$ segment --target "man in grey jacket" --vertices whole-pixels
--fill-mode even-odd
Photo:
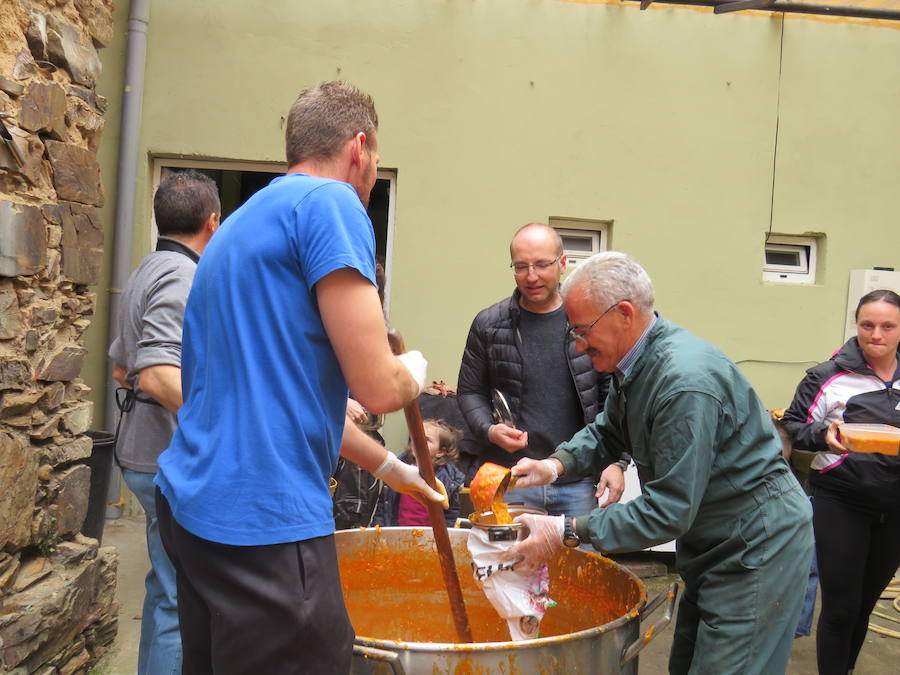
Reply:
[[[518,230],[510,243],[510,259],[516,285],[513,295],[481,311],[472,323],[458,377],[458,404],[473,435],[480,459],[511,467],[521,458],[545,459],[562,442],[568,440],[602,410],[610,377],[593,369],[588,355],[576,353],[575,342],[569,335],[559,287],[567,262],[560,236],[553,228],[541,223],[529,223]],[[595,494],[596,477],[580,478],[550,486],[509,491],[507,500],[546,508],[551,513],[587,513],[598,504]],[[608,503],[618,501],[624,487],[623,469],[628,465],[627,458],[603,473],[597,495],[609,488]],[[491,420],[491,399],[493,389],[503,393],[515,420]]]
[[[176,414],[182,403],[181,382],[181,344],[183,315],[198,259],[218,226],[220,219],[220,204],[216,184],[209,178],[192,170],[171,174],[162,180],[154,198],[154,208],[159,237],[156,250],[145,257],[130,277],[123,292],[121,314],[118,318],[118,335],[108,351],[115,365],[116,378],[128,392],[121,403],[122,415],[115,454],[127,484],[145,511],[147,544],[151,567],[146,578],[138,662],[138,675],[180,674],[182,669],[182,650],[178,623],[175,572],[160,540],[156,513],[153,478],[157,471],[157,457],[168,445],[177,424]]]

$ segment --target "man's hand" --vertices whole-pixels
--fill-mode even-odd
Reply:
[[[356,424],[363,424],[368,421],[368,414],[364,407],[358,402],[352,398],[348,398],[347,402],[346,417],[352,422]]]
[[[829,449],[838,454],[846,454],[850,451],[839,441],[839,428],[842,423],[841,421],[834,421],[829,426],[826,432],[825,442]]]
[[[489,441],[510,453],[512,453],[527,447],[528,443],[528,437],[527,432],[509,426],[503,423],[491,425],[487,435]]]
[[[518,515],[514,520],[523,524],[529,532],[527,537],[520,540],[500,557],[504,560],[516,561],[516,569],[523,571],[536,571],[553,557],[563,545],[564,523],[564,516],[544,516],[528,514]]]
[[[608,496],[605,502],[599,505],[602,508],[619,501],[623,493],[625,484],[624,471],[616,464],[611,464],[601,473],[595,494],[595,497],[599,500],[608,489]]]
[[[127,379],[128,372],[123,366],[116,364],[113,370],[113,379],[122,387],[127,389],[131,389],[131,387],[128,383],[126,377]]]
[[[561,463],[555,459],[536,460],[528,458],[522,458],[511,470],[512,475],[516,477],[516,488],[548,485],[556,481],[563,469]]]
[[[375,477],[381,479],[390,487],[398,492],[411,495],[424,504],[424,499],[442,504],[444,509],[449,508],[449,502],[446,494],[446,490],[441,481],[435,479],[438,491],[431,489],[421,477],[416,466],[407,464],[398,459],[392,452],[388,451],[386,457],[382,464],[372,472]]]

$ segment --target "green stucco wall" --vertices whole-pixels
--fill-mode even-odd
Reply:
[[[382,166],[398,172],[392,268],[391,323],[430,360],[430,377],[454,384],[469,323],[478,310],[511,292],[507,242],[518,225],[552,216],[614,220],[610,246],[636,255],[655,280],[660,312],[716,344],[742,365],[768,406],[786,405],[805,367],[828,356],[842,341],[849,269],[900,265],[899,189],[900,163],[900,31],[891,27],[768,15],[729,14],[668,6],[640,12],[637,5],[545,0],[318,0],[265,2],[154,0],[151,14],[140,158],[134,262],[147,252],[152,154],[166,154],[259,161],[282,161],[282,117],[299,90],[324,79],[345,78],[373,94],[379,111]],[[761,281],[762,250],[771,212],[773,233],[825,233],[818,285],[800,287]],[[104,51],[104,90],[111,102],[101,159],[108,200],[105,215],[112,226],[115,147],[126,7],[116,7],[120,30],[116,44]],[[100,392],[106,331],[103,300],[88,338],[91,356],[84,378]],[[396,445],[404,434],[395,420],[389,437]]]

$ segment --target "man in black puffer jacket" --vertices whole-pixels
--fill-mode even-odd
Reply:
[[[513,295],[479,312],[471,326],[458,378],[458,402],[482,460],[511,467],[522,457],[542,459],[550,455],[559,443],[568,440],[601,412],[609,385],[609,375],[595,371],[588,354],[576,354],[574,340],[567,334],[567,322],[558,288],[567,263],[559,233],[545,224],[532,223],[520,228],[511,241],[510,252],[516,285]],[[509,491],[508,500],[546,508],[551,513],[587,513],[597,505],[593,478],[568,483],[561,481],[550,486]],[[599,493],[610,487],[609,502],[619,500],[624,484],[625,459],[602,474]],[[502,392],[516,421],[514,426],[492,419],[492,390]]]

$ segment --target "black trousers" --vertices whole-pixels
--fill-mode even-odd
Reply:
[[[166,499],[157,488],[156,497],[161,539],[176,570],[180,629],[183,646],[183,675],[253,675],[346,674],[350,671],[354,633],[344,604],[333,535],[291,543],[261,546],[234,546],[208,541],[191,534],[176,522]]]
[[[844,675],[853,668],[866,636],[869,616],[882,592],[900,565],[900,513],[896,508],[887,513],[875,513],[854,507],[826,490],[814,488],[813,518],[822,602],[816,637],[817,661],[820,675]]]

